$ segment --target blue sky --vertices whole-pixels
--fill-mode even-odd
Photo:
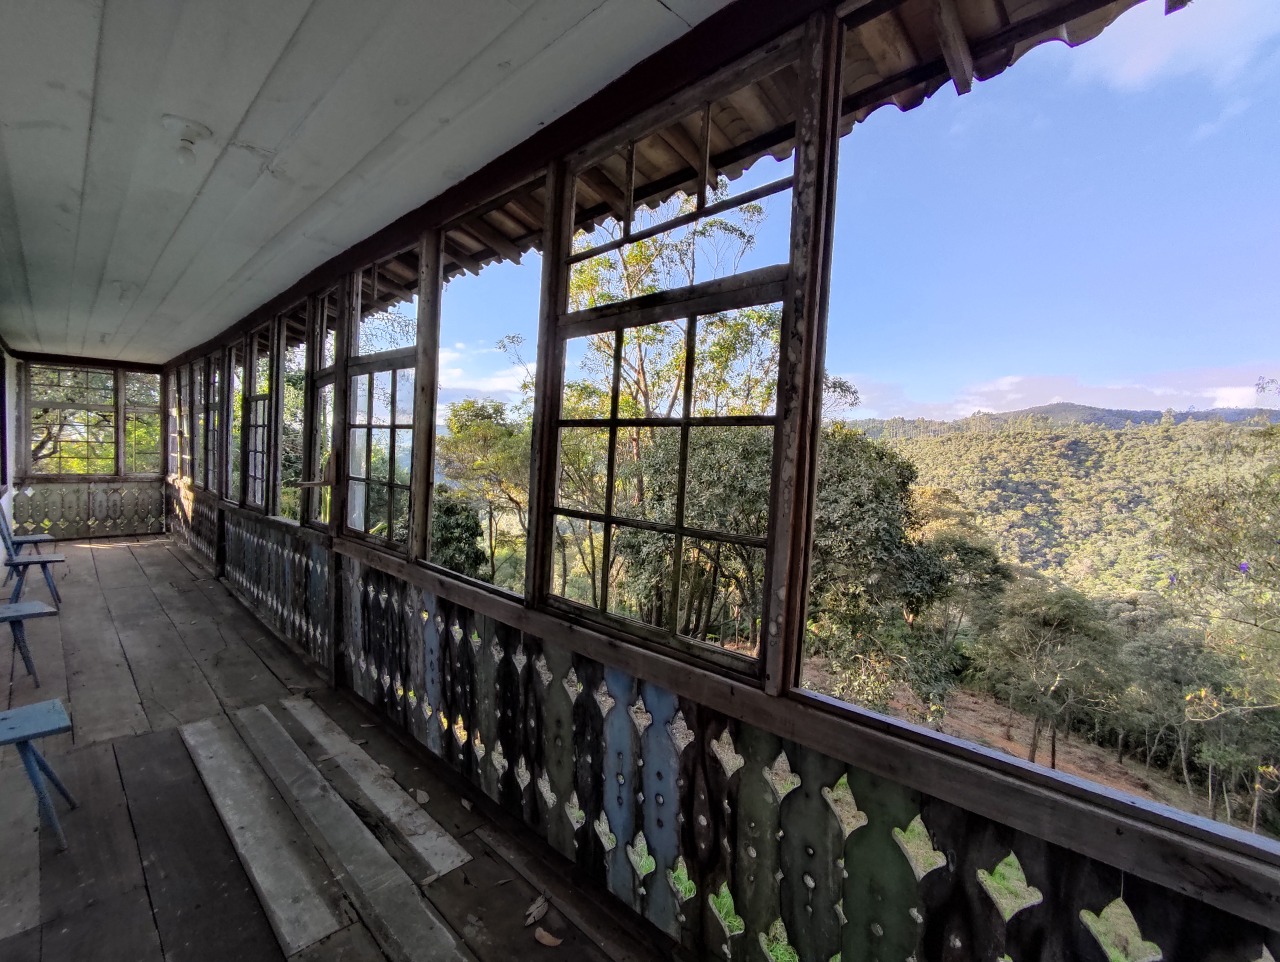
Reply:
[[[1159,0],[1149,0],[1127,13],[1102,36],[1074,50],[1057,43],[1037,47],[1005,73],[958,98],[949,85],[913,112],[884,107],[842,141],[827,368],[856,382],[864,399],[855,416],[964,416],[976,410],[1008,410],[1059,400],[1129,408],[1255,406],[1254,384],[1260,375],[1280,376],[1280,3],[1275,0],[1201,0],[1167,18]],[[532,361],[540,268],[535,254],[523,266],[501,265],[448,286],[443,307],[441,402],[476,394],[511,397],[522,375],[494,345],[504,334],[524,333]],[[767,220],[758,243],[761,264],[785,242],[786,218],[777,212]]]

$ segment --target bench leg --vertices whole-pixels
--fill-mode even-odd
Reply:
[[[61,599],[57,589],[55,580],[50,569],[50,565],[46,563],[41,565],[42,572],[48,588],[55,604],[60,606]]]
[[[20,568],[15,570],[15,584],[10,596],[9,602],[12,604],[20,600],[25,581],[26,573],[26,568]]]
[[[16,746],[22,759],[24,767],[36,793],[39,811],[57,838],[59,851],[65,851],[68,846],[53,803],[46,788],[42,774],[49,776],[52,783],[70,802],[72,798],[35,748],[28,742],[18,742]]]
[[[33,679],[35,687],[39,688],[40,684],[25,637],[24,623],[19,620],[10,623],[13,636],[13,646],[20,654],[29,675]]]

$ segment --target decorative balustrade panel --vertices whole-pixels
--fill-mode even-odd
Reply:
[[[165,527],[165,487],[161,480],[122,480],[116,481],[54,482],[32,482],[16,488],[13,494],[13,524],[18,534],[47,533],[58,539],[75,539],[164,533]]]
[[[288,530],[285,524],[253,516],[243,512],[228,510],[224,512],[225,577],[238,594],[257,609],[258,614],[291,641],[298,645],[327,672],[331,670],[332,654],[330,567],[332,557],[325,543],[308,532]]]
[[[216,567],[219,517],[216,497],[195,490],[189,483],[170,484],[169,530],[173,537],[181,542],[211,568]]]
[[[338,678],[503,806],[520,816],[568,858],[643,916],[702,956],[735,962],[963,960],[1179,962],[1265,962],[1280,957],[1280,931],[1268,931],[1194,900],[732,719],[644,681],[493,621],[344,556],[339,581],[343,612]]]

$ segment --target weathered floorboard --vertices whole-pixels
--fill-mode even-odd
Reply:
[[[162,962],[165,958],[154,922],[146,888],[139,889],[109,896],[88,906],[75,916],[58,918],[44,924],[42,928],[42,959],[46,962],[117,962],[122,959],[131,962]]]
[[[39,819],[34,794],[29,783],[20,771],[6,771],[0,779],[0,843],[3,847],[3,856],[0,860],[0,949],[6,946],[5,940],[38,926],[40,921],[40,886]],[[0,958],[8,959],[9,955],[0,953]]]
[[[277,960],[283,958],[264,913],[177,731],[156,732],[117,743],[115,748],[151,898],[155,921],[167,962],[224,962],[228,960]]]

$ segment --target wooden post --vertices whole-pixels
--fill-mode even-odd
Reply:
[[[565,163],[560,160],[547,171],[543,245],[543,260],[533,418],[532,422],[529,531],[526,560],[525,604],[535,606],[544,602],[551,589],[550,571],[554,538],[553,510],[558,453],[557,420],[559,416],[562,391],[564,357],[563,346],[557,327],[559,314],[566,298],[568,271],[566,259],[571,247],[574,194]]]
[[[355,279],[358,275],[348,274],[339,285],[340,308],[335,332],[334,397],[333,435],[331,448],[332,478],[333,484],[330,513],[330,533],[336,537],[341,534],[345,523],[347,500],[346,461],[349,378],[347,368],[353,324],[352,320],[358,308],[359,284]]]
[[[797,65],[800,82],[791,237],[791,273],[782,319],[778,403],[779,420],[773,466],[770,543],[765,580],[768,618],[764,635],[764,687],[769,694],[779,694],[792,684],[799,661],[806,620],[806,590],[819,432],[821,428],[822,382],[838,145],[839,90],[843,30],[830,8],[814,13],[807,22]]]
[[[269,370],[269,392],[267,426],[265,433],[264,470],[265,476],[263,506],[264,512],[270,516],[278,515],[280,511],[281,452],[283,409],[283,385],[286,314],[280,314],[271,327]]]
[[[410,535],[407,550],[409,559],[427,560],[430,552],[430,524],[434,475],[434,444],[436,411],[440,322],[443,287],[442,262],[442,232],[436,228],[424,232],[419,244],[419,265],[412,473],[411,481]]]
[[[122,477],[125,473],[125,453],[126,437],[124,412],[125,408],[125,372],[117,367],[114,373],[115,427],[115,474]]]

